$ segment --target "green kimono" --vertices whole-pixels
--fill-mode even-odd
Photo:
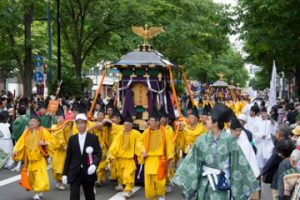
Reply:
[[[0,169],[4,166],[9,159],[10,157],[10,155],[6,153],[0,148]]]
[[[41,122],[40,125],[46,128],[51,128],[52,125],[57,123],[55,117],[52,116],[47,114],[48,115],[45,115],[40,117]]]
[[[16,140],[17,141],[24,131],[28,126],[29,118],[29,116],[25,115],[24,115],[17,117],[17,119],[13,122],[12,127],[12,131],[11,135],[12,139]]]
[[[246,200],[254,193],[259,190],[259,186],[248,162],[236,141],[229,133],[222,131],[218,139],[214,140],[212,134],[208,132],[198,138],[194,144],[190,152],[182,162],[171,181],[181,188],[183,197],[188,200],[192,199],[203,200],[224,200],[229,199],[229,191],[221,190],[213,190],[208,180],[207,176],[202,176],[203,171],[202,169],[204,165],[206,166],[224,171],[230,184],[231,190],[231,195],[234,200]]]

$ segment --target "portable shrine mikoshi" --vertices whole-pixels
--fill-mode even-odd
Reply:
[[[141,27],[132,27],[133,31],[144,38],[144,44],[138,46],[138,49],[127,53],[118,60],[112,63],[106,65],[97,91],[88,115],[91,120],[92,116],[92,112],[102,87],[107,68],[115,68],[119,70],[119,79],[117,92],[115,98],[115,106],[121,107],[123,115],[129,112],[134,119],[133,126],[136,129],[142,131],[146,129],[148,118],[155,106],[162,108],[169,116],[171,118],[175,119],[174,106],[174,102],[179,114],[179,121],[183,119],[175,89],[172,71],[175,70],[180,70],[183,77],[192,104],[195,105],[192,96],[184,71],[182,66],[178,66],[165,59],[163,55],[152,48],[152,46],[148,44],[148,40],[163,31],[162,27],[151,27],[145,26],[145,30]],[[136,183],[143,183],[143,165],[137,166]],[[174,142],[179,132],[179,122],[175,128],[175,133]]]
[[[194,103],[190,89],[182,66],[175,65],[168,60],[160,53],[152,48],[148,43],[149,33],[151,37],[151,30],[156,31],[156,35],[159,30],[161,31],[163,27],[152,27],[147,30],[147,25],[145,30],[140,27],[132,27],[133,31],[136,33],[137,29],[140,31],[144,30],[144,33],[138,34],[144,38],[144,44],[138,46],[138,49],[128,52],[119,59],[111,64],[107,64],[104,71],[97,91],[89,113],[89,118],[91,118],[93,108],[94,108],[97,97],[101,90],[107,67],[108,68],[114,68],[119,70],[120,80],[118,83],[118,91],[115,99],[122,108],[122,114],[129,112],[134,119],[133,125],[140,130],[145,130],[146,126],[146,122],[150,113],[152,112],[154,105],[165,110],[169,117],[175,119],[174,106],[171,99],[173,99],[179,113],[179,119],[183,119],[175,89],[172,71],[179,69],[184,79],[185,85],[192,103]]]

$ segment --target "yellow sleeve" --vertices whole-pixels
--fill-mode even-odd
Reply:
[[[67,146],[69,139],[70,135],[72,134],[71,131],[71,126],[69,124],[64,128],[63,132],[64,130],[64,133],[65,143],[66,141],[65,145]]]
[[[118,132],[123,131],[121,130],[125,127],[122,125],[115,124],[113,123],[111,127],[111,131],[115,133],[120,133]]]
[[[54,155],[57,143],[56,145],[56,142],[54,136],[51,134],[50,133],[47,129],[43,128],[43,132],[44,142],[48,143],[47,144],[46,148],[48,153],[51,157]]]
[[[28,130],[26,129],[18,140],[14,147],[13,151],[16,155],[14,156],[14,160],[18,161],[23,160],[24,154],[25,139],[25,135],[24,133]]]
[[[179,130],[178,137],[176,143],[176,145],[179,145],[180,150],[184,150],[186,142],[184,135],[184,131],[183,130]]]
[[[204,134],[206,132],[206,128],[204,124],[200,123],[200,128],[199,129],[200,135]]]
[[[138,131],[133,130],[135,135],[135,155],[138,156],[142,155],[142,152],[145,152],[145,148],[143,143],[142,136]]]
[[[175,146],[173,140],[174,136],[174,132],[173,132],[172,128],[166,128],[165,135],[166,143],[166,147],[165,152],[166,150],[166,156],[167,160],[173,159],[174,157],[174,152]]]
[[[78,134],[78,129],[76,123],[74,123],[72,127],[72,135]]]
[[[121,134],[119,134],[112,142],[111,146],[109,148],[108,152],[107,159],[115,159],[117,155],[118,149],[119,145],[120,147]]]

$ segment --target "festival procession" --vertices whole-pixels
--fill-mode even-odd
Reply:
[[[32,1],[2,0],[0,4],[0,33],[1,39],[0,60],[0,200],[80,200],[123,200],[127,199],[148,200],[300,200],[300,81],[298,29],[300,12],[295,3],[282,1],[250,2],[245,0],[161,1],[105,1],[92,0],[66,1]]]

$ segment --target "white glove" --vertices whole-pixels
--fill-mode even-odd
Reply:
[[[94,174],[96,170],[96,166],[93,164],[88,168],[88,172],[87,170],[88,175],[90,175]]]
[[[62,176],[62,182],[65,186],[66,185],[68,184],[68,180],[66,175]]]

